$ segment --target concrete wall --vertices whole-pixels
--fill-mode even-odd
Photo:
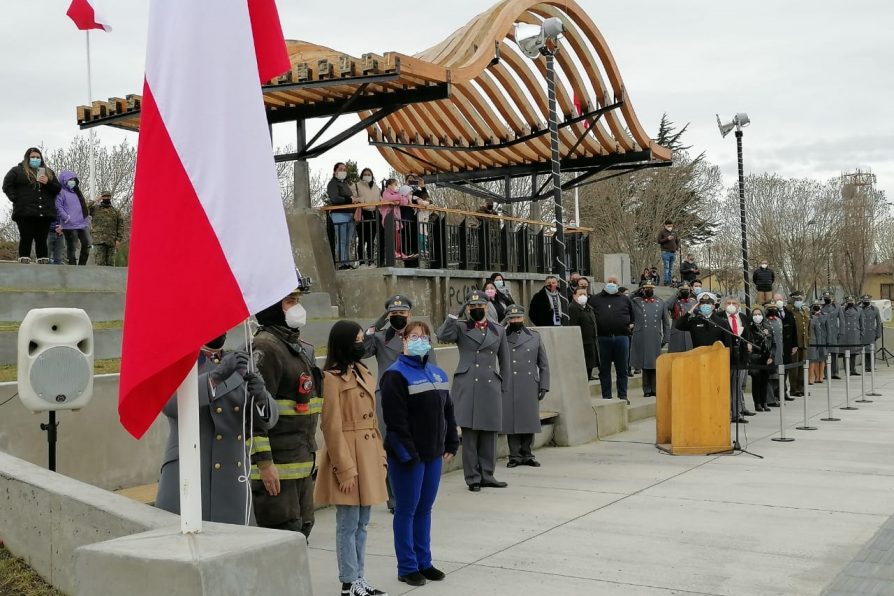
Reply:
[[[44,578],[65,593],[75,593],[75,576],[74,553],[78,547],[149,530],[179,525],[179,517],[47,470],[6,454],[0,452],[0,539],[11,552],[21,557]]]
[[[126,284],[127,268],[84,266],[86,267],[62,266],[25,266],[15,263],[0,263],[0,288],[26,290],[54,290],[62,288],[98,291],[114,291],[123,292]]]
[[[0,292],[0,321],[21,321],[31,309],[55,307],[78,308],[85,310],[93,321],[111,321],[123,319],[124,301],[124,294],[113,291],[66,291],[38,290],[40,291]]]

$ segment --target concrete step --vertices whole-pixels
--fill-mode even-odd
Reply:
[[[102,329],[94,330],[94,359],[120,359],[122,342],[122,329]],[[17,363],[17,332],[0,332],[0,365]]]
[[[23,265],[16,263],[0,263],[0,287],[27,290],[56,290],[60,289],[123,292],[126,284],[127,268],[86,266],[48,265]]]
[[[31,309],[58,307],[84,309],[92,321],[115,321],[123,319],[124,299],[124,294],[118,291],[82,290],[67,290],[5,291],[0,291],[0,321],[21,321]]]
[[[636,389],[639,390],[642,386],[642,375],[640,374],[632,377],[628,378],[628,390]],[[596,397],[601,397],[601,385],[598,379],[589,381],[589,388],[591,396]],[[613,373],[612,380],[612,386],[613,394],[617,394],[616,379]]]

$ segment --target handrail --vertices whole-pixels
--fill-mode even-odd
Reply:
[[[504,221],[549,227],[553,226],[552,222],[547,222],[527,219],[510,216],[503,216],[435,206],[412,205],[413,208],[441,213],[494,220],[499,221]],[[317,209],[323,212],[353,210],[359,208],[384,206],[391,207],[412,206],[410,205],[401,205],[394,203],[382,201],[378,202],[354,203],[343,205],[324,205]],[[565,226],[565,233],[591,233],[595,229],[584,227]]]

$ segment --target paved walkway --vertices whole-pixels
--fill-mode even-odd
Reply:
[[[449,573],[445,581],[414,589],[396,581],[389,515],[384,507],[374,507],[369,534],[366,574],[371,583],[395,594],[453,595],[584,594],[639,596],[678,594],[743,595],[818,595],[833,582],[829,594],[894,594],[894,522],[888,521],[894,510],[894,370],[883,366],[876,378],[880,397],[854,411],[833,410],[841,422],[824,422],[826,402],[825,384],[808,401],[811,422],[819,431],[798,431],[803,401],[788,402],[785,414],[790,444],[770,441],[778,432],[778,411],[759,414],[743,427],[742,444],[765,459],[745,455],[672,457],[654,449],[654,418],[636,423],[629,431],[600,442],[571,448],[547,448],[536,453],[544,467],[506,469],[501,461],[497,477],[510,483],[507,489],[486,489],[477,494],[466,492],[461,472],[445,475],[435,511],[433,547],[437,566]],[[337,594],[339,589],[334,548],[334,509],[319,511],[310,550],[315,595]],[[844,401],[843,387],[835,381],[833,407]],[[859,376],[851,389],[859,394]]]

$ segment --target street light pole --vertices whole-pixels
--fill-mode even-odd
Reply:
[[[747,230],[745,198],[745,190],[742,141],[743,133],[741,128],[737,128],[735,133],[737,144],[738,166],[738,180],[740,211],[741,237],[742,260],[743,266],[743,275],[746,306],[750,312],[751,306],[749,272]]]
[[[567,283],[566,250],[562,198],[559,143],[555,80],[554,51],[547,50],[546,55],[546,67],[548,94],[549,124],[551,151],[551,169],[553,193],[555,208],[555,233],[553,239],[554,272],[563,283]]]

